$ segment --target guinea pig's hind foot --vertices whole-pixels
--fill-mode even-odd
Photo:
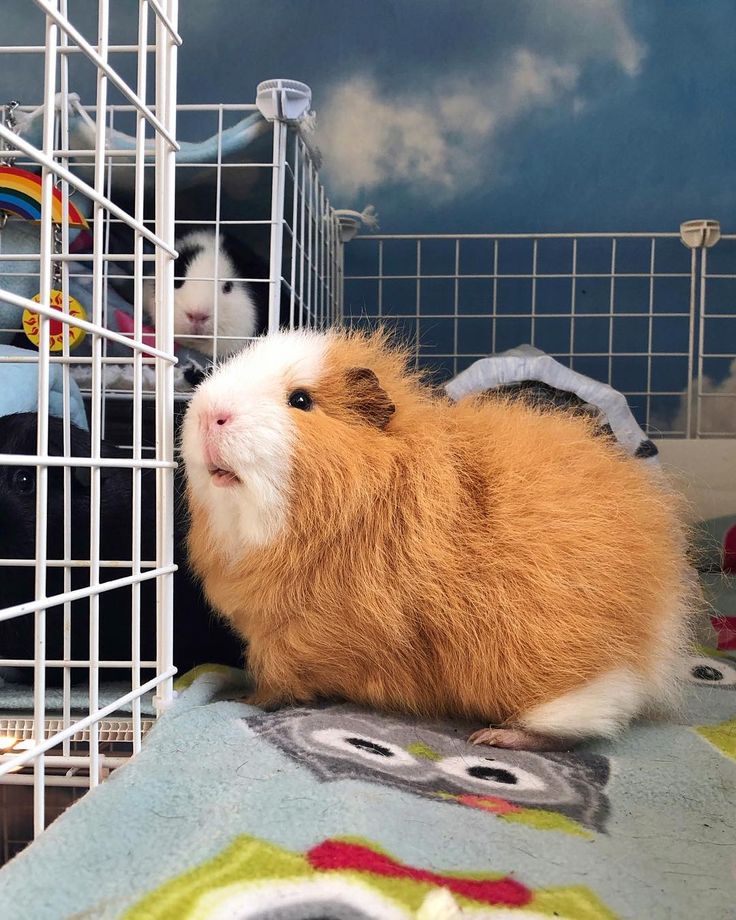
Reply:
[[[512,750],[533,751],[563,751],[568,750],[575,744],[568,739],[557,738],[529,731],[522,728],[499,728],[489,727],[474,732],[467,741],[474,745],[488,745],[494,747]]]
[[[474,733],[469,740],[474,744],[486,744],[501,748],[532,751],[562,751],[571,749],[576,743],[588,738],[613,738],[639,713],[646,696],[646,690],[641,677],[626,669],[622,668],[604,673],[557,697],[536,706],[521,714],[517,723],[498,728],[490,727]]]

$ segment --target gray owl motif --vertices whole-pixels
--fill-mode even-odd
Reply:
[[[371,714],[347,704],[305,708],[293,708],[245,718],[244,722],[260,736],[325,782],[346,779],[360,780],[388,786],[437,801],[458,802],[458,796],[494,796],[520,806],[558,812],[590,829],[603,831],[609,805],[604,791],[610,772],[608,757],[589,753],[532,753],[477,747],[466,742],[467,728],[456,723],[425,722],[406,717]]]

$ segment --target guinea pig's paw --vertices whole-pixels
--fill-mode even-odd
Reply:
[[[571,746],[570,742],[566,740],[536,733],[520,728],[498,728],[490,727],[474,732],[468,739],[469,743],[476,745],[486,745],[504,749],[530,751],[558,751],[569,750]]]

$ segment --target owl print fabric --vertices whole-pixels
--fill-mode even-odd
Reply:
[[[225,668],[203,669],[178,681],[179,698],[155,725],[139,754],[60,817],[23,855],[0,870],[0,891],[15,920],[103,920],[122,917],[128,920],[454,920],[643,920],[733,917],[736,891],[731,790],[736,789],[736,659],[704,646],[685,665],[686,695],[676,719],[638,724],[615,741],[587,745],[568,753],[542,754],[474,748],[466,743],[469,726],[377,714],[341,704],[263,712],[240,702],[249,687],[243,674]]]
[[[257,736],[264,738],[325,783],[349,779],[393,788],[412,795],[456,805],[483,808],[492,813],[521,816],[527,808],[570,819],[556,822],[560,830],[576,822],[580,827],[603,831],[608,807],[605,789],[610,771],[607,757],[591,753],[547,754],[499,750],[470,745],[466,740],[469,730],[458,723],[429,723],[407,718],[369,713],[346,704],[316,708],[287,709],[270,715],[252,717],[244,720]]]

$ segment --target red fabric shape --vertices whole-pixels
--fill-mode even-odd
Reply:
[[[725,534],[723,542],[723,570],[728,573],[732,574],[736,574],[736,525],[733,525]]]
[[[308,851],[307,857],[311,866],[320,871],[341,870],[353,870],[391,878],[404,878],[446,888],[456,894],[481,903],[491,905],[523,906],[529,903],[533,895],[526,886],[509,877],[494,880],[468,879],[442,875],[405,865],[386,855],[360,845],[337,840],[327,840]]]
[[[717,635],[717,650],[728,651],[736,650],[736,618],[723,616],[711,616],[710,620],[711,624]]]

